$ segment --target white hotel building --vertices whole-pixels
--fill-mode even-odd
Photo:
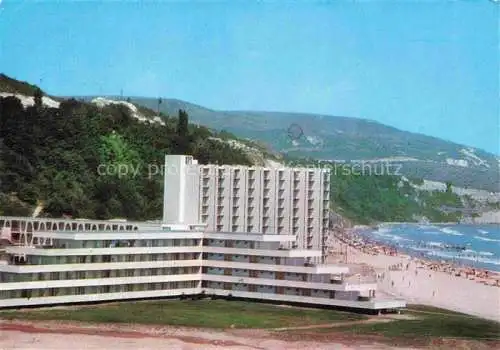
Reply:
[[[269,169],[260,167],[201,165],[189,156],[166,155],[165,168],[164,210],[162,223],[0,217],[1,236],[11,243],[4,248],[4,260],[0,262],[0,308],[39,305],[182,296],[226,296],[284,302],[332,306],[378,311],[398,309],[407,306],[404,300],[375,298],[376,283],[349,283],[343,278],[350,273],[346,266],[326,265],[324,243],[328,228],[329,190],[329,173],[322,169],[290,168]]]

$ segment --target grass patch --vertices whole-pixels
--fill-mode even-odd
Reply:
[[[435,313],[451,315],[462,316],[466,317],[470,317],[472,316],[466,314],[454,311],[430,306],[423,305],[419,305],[411,304],[413,305],[408,305],[407,309],[410,311],[422,312],[429,313]]]
[[[431,311],[430,309],[421,309],[419,306],[420,311],[428,311],[433,313],[416,312],[408,311],[406,313],[415,317],[415,319],[403,320],[395,320],[385,323],[377,323],[352,325],[348,327],[344,326],[340,326],[333,329],[318,329],[317,332],[346,332],[358,334],[375,334],[384,336],[388,338],[426,339],[433,338],[451,338],[477,340],[500,340],[500,323],[467,315],[449,312],[446,310],[435,309]]]
[[[132,323],[219,328],[227,328],[232,326],[236,328],[272,328],[297,326],[363,319],[367,316],[357,314],[325,309],[310,309],[283,307],[252,302],[217,300],[170,300],[166,301],[144,301],[117,303],[102,305],[84,306],[64,309],[58,308],[6,311],[0,312],[0,319],[45,320],[61,320],[104,323]]]

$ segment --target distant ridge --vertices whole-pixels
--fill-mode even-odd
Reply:
[[[191,120],[211,128],[231,132],[238,136],[264,142],[273,150],[294,157],[306,157],[325,160],[367,160],[387,162],[395,162],[402,165],[402,173],[407,176],[422,178],[435,181],[450,181],[455,185],[467,188],[485,189],[489,191],[499,191],[500,178],[499,173],[500,157],[483,150],[421,134],[405,131],[370,120],[352,117],[320,115],[316,114],[280,112],[250,111],[218,111],[181,100],[164,98],[160,107],[161,111],[174,116],[178,109],[184,109],[189,113]],[[157,98],[129,97],[133,102],[153,109],[157,109]],[[291,124],[297,124],[303,129],[303,135],[295,140],[289,136],[288,129]]]

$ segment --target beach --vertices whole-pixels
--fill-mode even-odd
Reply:
[[[329,248],[329,253],[328,263],[343,263],[353,267],[358,274],[357,278],[361,281],[377,280],[378,294],[387,295],[404,298],[410,304],[420,304],[442,308],[464,313],[500,322],[500,275],[496,272],[452,265],[443,261],[431,261],[403,254],[391,247],[366,241],[352,229],[345,229],[330,237],[328,242]]]

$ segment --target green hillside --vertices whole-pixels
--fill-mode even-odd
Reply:
[[[499,158],[490,153],[433,137],[404,131],[369,120],[357,118],[298,113],[235,111],[216,111],[184,101],[164,98],[159,108],[166,113],[171,113],[180,108],[186,110],[194,121],[214,129],[230,131],[239,137],[262,141],[273,150],[294,157],[301,157],[318,159],[351,161],[356,160],[371,160],[378,159],[382,162],[390,161],[401,166],[401,173],[406,176],[444,182],[450,181],[457,186],[498,191],[498,183],[500,183]],[[132,102],[156,109],[158,104],[156,99],[132,97]],[[295,124],[303,130],[303,136],[290,138],[288,127]]]
[[[32,208],[38,203],[42,203],[44,208],[43,215],[58,217],[65,214],[77,217],[105,219],[119,217],[139,220],[160,218],[162,209],[162,175],[159,170],[163,163],[165,154],[191,154],[202,163],[243,164],[250,165],[251,161],[245,153],[226,144],[209,139],[214,135],[208,128],[188,124],[188,115],[181,110],[176,118],[163,114],[166,125],[142,123],[131,117],[129,108],[119,105],[111,105],[100,108],[94,105],[72,99],[64,100],[58,108],[47,108],[39,102],[34,106],[25,108],[17,98],[13,97],[0,98],[0,215],[31,215]],[[8,87],[1,86],[10,92],[28,92],[30,85],[8,82]]]
[[[159,106],[172,111],[160,114],[160,119],[153,122],[157,116],[154,105],[132,98],[132,102],[148,105],[135,107],[124,102],[108,101],[101,105],[89,102],[90,97],[81,99],[57,98],[61,102],[58,108],[49,108],[42,104],[41,91],[35,86],[2,76],[0,92],[23,94],[38,94],[35,105],[30,107],[23,106],[20,100],[12,96],[0,98],[0,215],[30,215],[37,203],[44,207],[42,215],[58,217],[65,214],[77,217],[104,219],[118,217],[140,220],[161,218],[163,184],[161,170],[165,154],[191,154],[202,163],[259,165],[268,160],[280,161],[291,166],[330,166],[336,169],[332,174],[332,209],[358,223],[370,223],[380,221],[413,221],[424,217],[432,221],[457,221],[461,217],[457,214],[444,214],[439,209],[442,204],[460,208],[465,200],[450,192],[431,192],[418,190],[412,185],[422,180],[407,180],[397,175],[358,176],[348,171],[352,165],[335,162],[320,162],[312,157],[295,157],[289,152],[281,158],[268,150],[260,140],[270,137],[278,125],[273,116],[268,124],[258,119],[267,113],[244,112],[243,116],[235,116],[233,112],[221,112],[211,111],[199,106],[166,100]],[[188,124],[192,114],[200,116],[200,112],[206,118],[227,118],[227,129],[236,128],[235,120],[241,119],[240,127],[250,130],[260,130],[252,140],[238,138],[229,132],[212,129],[196,124]],[[396,133],[401,132],[373,122],[362,121],[374,130]],[[440,168],[427,161],[428,168],[418,167],[417,171],[438,171]],[[275,136],[277,143],[290,138],[288,133],[282,131],[282,138]],[[270,113],[283,122],[286,114]],[[305,115],[295,114],[290,121],[298,121]],[[349,118],[340,118],[345,125],[354,122]],[[150,121],[140,121],[135,113],[139,113]],[[354,151],[358,146],[351,137],[350,146]],[[361,133],[360,139],[368,134]],[[338,144],[339,149],[347,146]],[[415,149],[425,148],[423,144]]]
[[[464,207],[463,198],[452,192],[450,183],[446,191],[431,191],[419,190],[413,186],[421,183],[420,179],[406,179],[399,176],[368,174],[360,174],[359,170],[347,164],[319,162],[313,159],[289,158],[288,161],[294,166],[320,167],[326,169],[330,169],[331,177],[331,195],[332,209],[339,214],[355,223],[364,224],[369,224],[377,222],[415,222],[425,218],[432,222],[458,222],[463,216],[459,213],[445,213],[440,210],[441,206],[448,206],[458,208]]]

